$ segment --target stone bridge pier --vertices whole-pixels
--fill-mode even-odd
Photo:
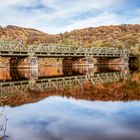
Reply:
[[[71,58],[64,58],[62,61],[62,66],[65,67],[72,67],[73,63],[74,60]]]
[[[21,58],[17,57],[11,57],[10,62],[10,68],[38,68],[38,58],[33,56],[30,56],[28,57]]]
[[[67,66],[63,67],[63,74],[66,76],[73,75],[74,73],[72,67],[65,67]]]

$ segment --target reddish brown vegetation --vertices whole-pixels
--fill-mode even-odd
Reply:
[[[24,28],[9,25],[9,26],[2,28],[1,26],[0,31],[0,39],[3,40],[13,40],[22,41],[27,44],[42,43],[54,43],[65,44],[65,45],[69,44],[76,45],[74,46],[80,45],[84,47],[99,46],[104,46],[108,47],[113,46],[122,47],[121,41],[122,42],[126,42],[124,43],[130,46],[134,46],[140,42],[140,25],[136,24],[137,25],[132,25],[106,26],[102,26],[95,28],[91,28],[93,27],[77,30],[75,30],[70,32],[66,32],[62,34],[52,35],[44,33],[40,31],[34,29]]]

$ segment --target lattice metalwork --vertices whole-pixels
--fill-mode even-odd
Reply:
[[[48,89],[53,89],[51,88],[57,89],[64,88],[68,88],[70,89],[76,85],[82,86],[82,85],[85,81],[90,82],[93,84],[100,83],[109,83],[121,80],[121,79],[125,80],[129,78],[130,78],[130,76],[129,74],[125,74],[121,72],[114,72],[110,73],[104,73],[89,75],[71,76],[67,77],[51,78],[47,78],[35,80],[33,82],[31,81],[26,80],[20,81],[9,81],[1,82],[0,85],[0,96],[11,96],[17,94],[22,94],[28,89],[29,89],[33,90],[37,88],[41,90],[42,91],[48,91]]]
[[[16,95],[19,94],[17,95],[22,94],[25,92],[29,85],[29,81],[28,80],[25,80],[21,81],[4,81],[0,82],[0,97],[4,97]]]
[[[69,47],[62,47],[58,45],[45,45],[41,44],[39,45],[35,45],[31,46],[30,50],[33,50],[36,56],[49,56],[64,57],[62,56],[67,57],[65,56],[74,57],[85,57],[89,56],[96,57],[119,57],[123,56],[124,53],[123,49],[113,48],[97,47],[89,48],[71,47],[73,46]]]
[[[4,41],[0,41],[0,55],[9,56],[28,56],[28,52],[27,49],[22,42],[18,42]]]
[[[87,56],[96,57],[123,57],[124,55],[124,49],[117,48],[101,47],[84,48],[80,47],[66,46],[51,44],[53,45],[43,44],[38,44],[34,45],[26,46],[21,42],[4,41],[0,41],[0,55],[11,56],[29,56],[46,57],[89,57]],[[130,55],[132,54],[127,54]]]

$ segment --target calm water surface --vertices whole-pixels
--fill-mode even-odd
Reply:
[[[140,140],[140,73],[138,68],[133,70],[122,66],[96,66],[94,67],[78,67],[72,68],[50,67],[45,67],[38,70],[26,69],[13,70],[5,69],[0,69],[0,99],[1,103],[0,112],[0,133],[3,140],[76,140]]]

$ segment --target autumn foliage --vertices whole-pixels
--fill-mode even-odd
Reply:
[[[125,25],[120,25],[102,26],[94,28],[94,27],[85,28],[85,29],[74,30],[70,32],[61,33],[61,34],[52,35],[33,29],[14,26],[9,25],[9,26],[0,28],[0,39],[3,40],[11,40],[22,41],[26,44],[44,43],[53,44],[60,44],[76,46],[89,47],[123,47],[125,44],[125,47],[134,48],[139,51],[140,37],[140,25],[138,24],[133,25],[123,24]]]

